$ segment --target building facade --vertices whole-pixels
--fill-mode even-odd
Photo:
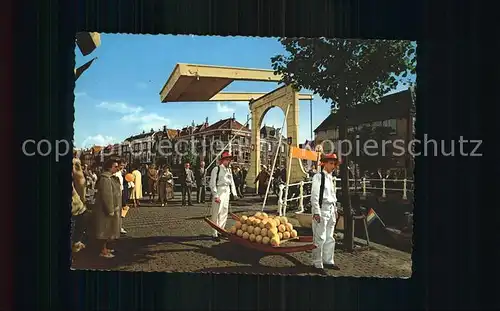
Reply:
[[[407,146],[414,136],[414,124],[415,120],[414,109],[414,89],[409,89],[404,91],[385,96],[381,98],[380,103],[366,103],[347,109],[347,125],[348,137],[354,149],[357,140],[362,147],[367,138],[376,140],[381,145],[384,140],[392,143],[397,141],[401,143],[401,146]],[[339,137],[339,132],[338,125],[340,122],[340,117],[339,113],[332,113],[314,130],[315,136],[315,145],[322,145],[324,152],[328,153],[336,151]],[[397,152],[379,150],[386,159],[391,158],[391,162],[385,162],[377,161],[376,157],[373,158],[373,163],[384,163],[395,168],[404,169],[409,172],[413,172],[413,157],[407,152],[401,155],[393,155]],[[364,151],[356,151],[350,159],[359,157],[359,153]],[[376,168],[365,168],[372,170]],[[388,167],[386,169],[392,169]]]
[[[89,168],[94,169],[99,166],[100,166],[101,161],[100,160],[100,152],[103,148],[100,146],[93,146],[93,147],[86,149],[82,150],[80,154],[80,159],[83,165],[87,165]]]
[[[234,117],[220,120],[210,125],[207,118],[204,123],[196,125],[194,122],[189,126],[177,131],[173,143],[168,146],[163,146],[163,153],[166,154],[166,162],[173,166],[183,165],[183,156],[190,153],[198,157],[208,164],[214,160],[220,151],[227,149],[235,156],[235,164],[244,165],[249,162],[250,150],[250,138],[251,134],[250,129],[239,122]],[[232,138],[231,145],[228,144]]]
[[[168,129],[165,125],[162,130],[155,131],[153,130],[129,137],[121,143],[101,147],[95,146],[82,152],[83,161],[91,167],[101,166],[104,161],[112,156],[122,158],[130,164],[137,167],[153,164],[160,165],[168,165],[174,170],[181,168],[184,164],[183,157],[190,154],[206,162],[208,166],[222,150],[229,150],[235,157],[234,165],[245,166],[250,164],[251,144],[251,131],[248,125],[244,125],[235,119],[234,114],[233,117],[220,120],[212,124],[208,123],[208,117],[202,124],[192,124],[181,129]],[[271,167],[278,148],[280,129],[268,126],[263,126],[260,131],[261,139],[261,164]],[[282,143],[277,160],[277,166],[286,165],[288,150],[286,137],[282,136]]]
[[[153,150],[155,143],[155,135],[158,133],[152,129],[148,132],[144,131],[140,134],[129,137],[120,145],[119,156],[124,159],[128,162],[133,166],[138,166],[147,165],[155,163],[156,154]]]
[[[274,160],[274,158],[277,152],[279,153],[276,162],[276,167],[286,165],[287,161],[288,151],[287,139],[282,134],[281,142],[281,146],[278,150],[279,141],[279,137],[281,134],[281,129],[270,126],[264,126],[260,129],[260,133],[261,155],[260,153],[261,160],[261,164],[271,168]]]

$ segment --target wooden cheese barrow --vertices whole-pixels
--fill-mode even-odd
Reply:
[[[260,251],[266,253],[273,253],[277,254],[284,253],[291,253],[298,252],[309,251],[317,247],[312,244],[312,236],[304,236],[285,240],[281,240],[280,245],[275,247],[269,244],[263,244],[250,241],[229,232],[212,222],[209,218],[205,218],[206,223],[217,231],[222,238],[227,238],[231,242],[238,244],[242,246]],[[230,217],[239,222],[239,217],[231,212],[229,215]],[[289,242],[294,242],[294,245],[284,245]]]

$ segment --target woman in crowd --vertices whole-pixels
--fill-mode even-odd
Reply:
[[[165,206],[167,203],[168,199],[171,199],[172,188],[173,180],[173,176],[168,167],[165,164],[159,174],[158,187],[160,202],[161,206]]]
[[[133,167],[132,174],[134,176],[134,180],[133,181],[134,187],[131,189],[130,198],[133,202],[134,207],[138,207],[140,206],[140,202],[138,201],[143,197],[142,182],[142,176],[141,172],[136,168],[138,167]]]
[[[96,204],[93,212],[95,219],[95,238],[101,242],[102,248],[101,246],[100,256],[106,258],[114,258],[113,250],[107,247],[109,242],[120,237],[122,200],[119,179],[114,175],[118,170],[118,164],[116,160],[110,159],[105,162],[103,166],[103,172],[100,176],[96,186],[97,188]]]
[[[125,164],[123,160],[119,159],[117,161],[118,165],[118,169],[117,170],[114,174],[118,179],[120,187],[120,191],[122,200],[122,205],[121,205],[123,210],[128,209],[127,202],[127,200],[124,192],[127,187],[124,186],[125,178],[124,180],[125,170]],[[127,234],[127,232],[122,226],[120,230],[121,234]]]
[[[149,169],[149,167],[146,163],[146,165],[141,166],[140,170],[139,170],[141,174],[141,183],[142,181],[141,190],[142,195],[141,197],[148,195],[149,183],[147,182],[149,182],[147,174]]]
[[[73,243],[72,248],[72,252],[77,252],[84,248],[85,248],[85,236],[88,222],[87,219],[88,214],[85,202],[86,200],[86,180],[81,165],[80,160],[76,158],[73,158],[73,166],[72,175],[73,179],[72,200],[72,218],[73,232],[72,239]]]
[[[174,197],[174,177],[172,172],[171,172],[169,167],[167,165],[166,170],[169,177],[167,181],[167,189],[166,193],[167,201],[173,199]]]
[[[128,173],[127,168],[128,163],[125,161],[123,163],[122,175],[123,187],[122,202],[123,206],[127,206],[128,207],[130,196],[130,190],[128,184],[129,184],[128,181],[125,180],[125,175]]]
[[[241,186],[243,182],[242,172],[238,166],[234,166],[233,169],[233,179],[236,189],[238,197],[243,197],[241,190],[242,187]]]
[[[270,179],[270,175],[267,171],[267,167],[265,165],[261,165],[261,170],[254,181],[256,185],[258,181],[258,193],[261,199],[263,198],[263,197],[266,193],[267,189],[267,185]]]

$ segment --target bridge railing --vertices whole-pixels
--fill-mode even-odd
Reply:
[[[410,179],[374,179],[363,178],[359,179],[349,179],[349,183],[354,185],[349,187],[352,190],[360,190],[363,197],[365,197],[371,191],[376,190],[381,191],[382,198],[386,198],[388,192],[400,192],[403,200],[407,200],[408,193],[413,193],[413,186],[414,181]],[[299,186],[299,195],[289,198],[284,198],[285,190],[287,186],[285,185],[280,185],[278,195],[278,210],[280,215],[285,215],[288,202],[298,201],[299,213],[304,212],[304,198],[307,198],[311,196],[310,194],[304,194],[304,186],[313,182],[311,181],[300,181],[300,182],[289,184],[288,187],[292,187]],[[341,178],[334,178],[333,185],[335,191],[342,189],[340,185]],[[381,187],[373,186],[372,183],[381,184]],[[388,183],[392,187],[387,187]]]

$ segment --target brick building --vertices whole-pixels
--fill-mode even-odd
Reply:
[[[364,129],[369,128],[385,128],[383,140],[403,140],[406,146],[410,140],[413,139],[415,118],[414,109],[414,89],[411,88],[403,91],[382,97],[379,103],[367,103],[358,105],[347,110],[347,115],[348,135],[359,132]],[[332,152],[332,144],[323,143],[328,139],[334,143],[338,140],[339,134],[338,127],[340,115],[337,113],[332,113],[314,130],[315,136],[315,144],[323,144],[323,150],[326,152]],[[393,156],[395,168],[405,168],[409,171],[413,171],[413,158],[407,153],[401,156]]]
[[[156,140],[155,136],[160,131],[155,131],[152,129],[148,132],[144,131],[140,134],[129,137],[120,145],[120,156],[128,161],[130,164],[138,166],[148,164],[152,164],[156,162],[156,153],[154,149]]]
[[[279,135],[281,134],[281,130],[282,129],[264,125],[260,130],[261,158],[261,164],[265,165],[269,168],[273,165],[274,157],[278,149],[279,139]],[[279,148],[279,153],[276,164],[277,167],[281,165],[286,165],[286,159],[288,155],[287,140],[282,134],[281,148]]]
[[[100,166],[100,152],[103,148],[100,146],[93,146],[93,147],[86,149],[82,150],[80,155],[80,159],[83,165],[87,164],[86,165],[90,168],[94,168],[98,166]]]
[[[172,166],[182,165],[182,159],[183,155],[189,152],[196,154],[202,159],[209,164],[234,136],[236,136],[228,148],[236,158],[235,163],[241,164],[245,164],[249,162],[250,150],[250,140],[251,132],[249,128],[236,120],[234,117],[217,121],[210,125],[207,118],[204,123],[196,125],[193,121],[191,125],[178,130],[172,140],[173,143],[162,147],[162,151],[166,162]]]

